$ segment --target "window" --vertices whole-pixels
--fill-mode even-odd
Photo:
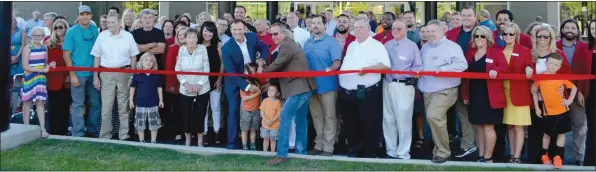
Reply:
[[[444,1],[442,2],[437,2],[437,16],[439,20],[441,20],[445,21],[446,19],[444,15],[446,12],[455,13],[453,12],[457,11],[456,6],[456,2],[450,2]]]
[[[477,14],[480,10],[484,9],[488,11],[491,16],[491,18],[494,22],[495,18],[495,16],[498,11],[505,9],[507,9],[507,2],[477,2],[476,5],[476,10]]]
[[[368,11],[369,2],[334,2],[334,4],[333,6],[335,10],[334,11],[334,16],[338,16],[344,12],[342,11],[349,10],[354,18],[358,13],[360,11]]]
[[[266,2],[262,1],[241,1],[243,2],[238,2],[237,1],[236,6],[244,6],[246,9],[246,16],[248,16],[253,19],[254,22],[256,18],[257,19],[266,19],[267,16],[266,15],[267,11]]]
[[[157,11],[159,10],[159,2],[157,1],[128,1],[130,2],[125,2],[125,7],[133,10],[135,15],[137,15],[144,9],[148,8]],[[123,8],[122,11],[124,11]]]

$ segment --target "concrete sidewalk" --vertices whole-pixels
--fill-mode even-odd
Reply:
[[[334,156],[330,157],[289,154],[289,157],[294,158],[298,158],[312,160],[331,160],[353,162],[385,163],[394,164],[408,164],[419,165],[442,166],[454,166],[477,167],[508,168],[521,168],[538,170],[542,171],[547,170],[553,170],[553,167],[548,165],[528,164],[493,163],[484,163],[455,161],[447,161],[446,163],[438,164],[433,163],[429,160],[405,160],[389,159],[367,158],[351,158],[344,156]],[[97,143],[108,143],[124,145],[148,147],[149,148],[160,148],[173,150],[185,153],[192,153],[202,155],[232,154],[243,155],[272,156],[276,154],[269,152],[236,150],[229,150],[222,148],[214,148],[210,147],[200,148],[195,146],[191,147],[179,145],[163,144],[155,144],[135,142],[114,140],[64,136],[50,136],[49,139],[96,142]],[[571,171],[595,171],[595,166],[588,167],[584,166],[585,167],[570,165],[566,165],[560,170]]]

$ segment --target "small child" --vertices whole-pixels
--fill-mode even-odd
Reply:
[[[135,74],[130,85],[130,93],[129,97],[130,109],[135,108],[135,104],[133,100],[135,97],[135,93],[137,90],[140,94],[136,94],[135,126],[138,133],[139,141],[145,144],[145,130],[147,127],[147,122],[151,133],[151,143],[156,143],[156,141],[158,130],[161,126],[161,120],[159,114],[159,108],[164,108],[161,79],[160,75],[151,74],[145,73],[147,74]],[[157,70],[157,63],[154,55],[150,53],[144,53],[137,64],[137,69],[148,70]]]
[[[279,121],[280,113],[282,106],[282,104],[280,92],[280,88],[278,83],[270,82],[275,80],[270,80],[269,85],[267,92],[268,98],[264,99],[260,107],[261,113],[262,122],[261,132],[260,134],[263,139],[263,151],[267,151],[271,144],[271,152],[276,152],[276,142],[280,123]]]
[[[242,107],[240,115],[240,125],[242,142],[244,150],[256,150],[256,144],[255,146],[256,136],[256,132],[259,128],[260,117],[259,113],[260,99],[261,91],[253,92],[248,91],[240,90],[240,94],[242,102]],[[252,74],[257,69],[257,65],[255,63],[245,64],[245,74]],[[247,82],[258,87],[258,81],[252,78],[248,78]],[[250,131],[250,149],[247,144],[247,143],[249,131]]]
[[[573,83],[567,80],[542,80],[534,82],[534,86],[538,88],[539,93],[533,94],[533,100],[537,117],[542,118],[540,122],[544,133],[542,141],[542,155],[541,159],[544,165],[549,165],[552,163],[554,167],[558,169],[562,168],[563,163],[561,157],[564,154],[565,134],[571,130],[569,111],[569,107],[576,96],[577,90]],[[555,74],[561,67],[562,61],[562,57],[554,52],[546,56],[547,70],[542,74]],[[548,154],[549,144],[552,136],[557,135],[556,147],[557,146],[552,162]],[[563,85],[571,90],[568,100],[557,91]],[[540,94],[542,98],[542,103],[538,99]]]
[[[45,116],[44,101],[46,101],[48,97],[46,88],[47,84],[46,74],[49,70],[49,66],[55,67],[56,63],[54,61],[47,66],[47,50],[45,46],[40,43],[43,41],[44,35],[43,27],[35,27],[31,32],[32,42],[24,48],[22,55],[22,65],[24,72],[22,89],[21,90],[21,99],[23,102],[23,121],[25,125],[29,125],[30,111],[31,104],[35,101],[39,121],[41,129],[41,137],[45,138],[50,136],[45,128]]]

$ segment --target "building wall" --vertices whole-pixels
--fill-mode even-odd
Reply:
[[[90,7],[94,15],[93,16],[92,20],[98,22],[100,16],[108,13],[108,9],[113,6],[119,8],[121,13],[124,11],[125,7],[125,2],[121,1],[82,1],[83,5],[86,5]]]
[[[196,16],[200,14],[201,12],[206,11],[206,1],[189,2],[172,1],[164,3],[169,3],[169,7],[166,13],[169,19],[174,19],[175,15],[182,15],[182,14],[187,12],[191,14],[192,16],[191,21],[192,19],[192,23],[196,23]],[[162,4],[165,2],[159,2]],[[165,10],[161,10],[159,11],[163,11]],[[164,14],[159,14],[162,15]]]
[[[13,1],[13,9],[19,9],[19,16],[26,20],[32,19],[32,12],[36,10],[40,12],[42,16],[48,12],[55,12],[59,15],[63,15],[68,17],[70,24],[76,20],[78,9],[81,3],[80,1],[58,2],[41,2],[19,1]]]
[[[509,9],[514,15],[514,21],[519,25],[520,29],[525,30],[530,23],[534,22],[537,16],[542,16],[544,21],[545,22],[552,25],[557,26],[559,25],[559,19],[558,21],[559,15],[558,2],[541,2],[535,1],[536,2],[517,1],[513,2],[512,0],[509,4]]]

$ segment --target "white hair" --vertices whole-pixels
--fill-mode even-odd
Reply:
[[[483,10],[479,10],[481,11],[479,12],[481,16],[483,16],[485,18],[490,18],[490,14],[488,10],[484,9],[481,9]]]
[[[146,8],[148,9],[143,9],[139,14],[139,16],[144,15],[151,15],[155,16],[156,15],[155,10],[151,9]]]

